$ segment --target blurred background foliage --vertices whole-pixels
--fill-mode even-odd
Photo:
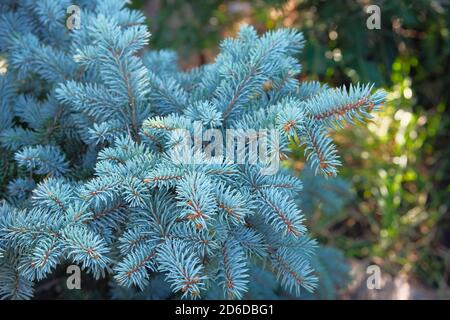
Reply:
[[[242,1],[228,1],[134,0],[132,6],[145,10],[152,35],[151,47],[156,48],[172,48],[180,54],[180,66],[186,69],[212,61],[218,51],[218,43],[225,37],[234,35],[242,23],[253,24],[260,32],[281,27],[301,28],[308,42],[300,58],[303,66],[302,80],[318,80],[337,86],[355,82],[371,82],[389,91],[389,100],[382,112],[376,115],[372,123],[341,132],[336,136],[344,163],[339,180],[333,182],[332,186],[341,185],[337,190],[348,190],[343,194],[335,193],[339,205],[312,203],[305,203],[311,213],[310,226],[313,232],[323,243],[341,248],[348,258],[355,258],[379,265],[384,271],[394,275],[402,274],[416,279],[445,296],[450,283],[450,206],[449,131],[448,109],[450,86],[450,39],[449,34],[450,2],[442,0],[390,1],[347,0],[339,1],[307,0],[276,1],[272,0]],[[366,26],[367,14],[364,7],[371,4],[377,4],[381,10],[381,29],[369,30]],[[293,159],[285,165],[303,175],[302,150],[295,150]],[[304,191],[313,193],[316,188],[310,187]]]

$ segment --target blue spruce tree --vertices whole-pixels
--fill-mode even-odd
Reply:
[[[149,51],[145,49],[150,36],[141,13],[126,8],[124,0],[5,0],[0,5],[0,54],[7,62],[7,73],[0,76],[0,136],[3,172],[0,211],[0,297],[25,300],[33,297],[34,283],[53,276],[58,265],[76,264],[95,279],[110,279],[110,296],[114,298],[269,298],[276,294],[278,283],[287,292],[298,297],[317,288],[319,275],[331,272],[321,261],[327,255],[342,260],[337,254],[321,249],[308,234],[296,198],[303,195],[301,180],[282,169],[266,174],[267,164],[287,156],[291,145],[304,145],[305,156],[314,175],[336,176],[340,161],[329,132],[370,118],[370,112],[378,110],[384,98],[384,92],[373,91],[371,85],[358,85],[333,89],[315,82],[298,82],[301,65],[296,58],[303,46],[303,35],[295,30],[282,29],[259,36],[251,26],[242,27],[236,39],[225,39],[214,63],[187,71],[177,69],[176,54],[170,51]],[[267,145],[261,149],[267,154],[265,161],[253,161],[256,151],[249,134],[240,145],[233,140],[225,155],[217,148],[211,153],[206,152],[213,143],[212,136],[203,136],[197,141],[199,126],[218,137],[237,131],[237,138],[254,132],[267,134]],[[78,27],[68,28],[67,21],[71,14],[81,19]],[[243,161],[230,161],[230,154],[244,155]],[[257,285],[266,280],[273,285],[273,291]],[[78,13],[68,10],[74,3],[81,9]]]

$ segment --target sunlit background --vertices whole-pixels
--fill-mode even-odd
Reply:
[[[242,23],[253,24],[260,32],[281,27],[300,28],[304,33],[307,43],[300,58],[303,68],[302,79],[319,80],[335,86],[359,82],[371,82],[388,91],[388,102],[381,113],[377,114],[371,123],[340,132],[335,137],[344,162],[340,174],[345,192],[335,192],[342,204],[331,210],[319,205],[313,207],[313,214],[308,221],[313,234],[323,243],[343,250],[352,268],[353,282],[339,294],[341,298],[448,298],[450,281],[449,150],[449,120],[447,116],[450,86],[450,42],[449,37],[450,5],[448,1],[324,1],[316,0],[262,1],[198,1],[190,3],[177,0],[134,0],[131,5],[145,11],[152,34],[151,48],[172,48],[180,54],[180,67],[187,69],[212,61],[217,53],[220,40],[235,34]],[[366,265],[380,265],[383,276],[383,290],[368,291],[364,284]],[[365,26],[368,15],[363,8],[370,4],[377,4],[381,10],[381,30],[370,30]],[[302,176],[302,150],[298,150],[286,165]],[[0,73],[6,68],[0,61]]]

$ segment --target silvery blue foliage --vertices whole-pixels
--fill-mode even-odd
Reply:
[[[59,264],[77,264],[96,279],[109,277],[113,297],[168,298],[170,291],[182,298],[242,298],[263,295],[253,280],[267,277],[278,281],[284,289],[300,297],[303,291],[312,292],[318,283],[315,253],[317,242],[309,237],[302,214],[295,199],[303,187],[299,179],[282,170],[273,175],[261,174],[262,164],[229,162],[224,158],[209,159],[201,150],[191,148],[191,162],[172,152],[179,142],[177,132],[195,132],[195,122],[224,133],[228,130],[274,130],[278,135],[282,157],[292,143],[302,145],[314,173],[334,177],[341,162],[328,131],[370,118],[370,112],[378,109],[385,96],[381,91],[373,92],[371,86],[361,85],[332,89],[314,82],[301,83],[296,79],[302,68],[296,58],[305,43],[302,34],[292,29],[281,29],[259,36],[251,26],[242,27],[236,38],[224,40],[215,62],[186,72],[177,69],[175,52],[167,51],[145,51],[150,35],[139,12],[127,9],[123,0],[59,1],[6,0],[0,6],[0,55],[7,60],[8,72],[0,77],[0,141],[3,149],[11,154],[17,170],[11,177],[0,207],[0,295],[5,298],[32,298],[34,282],[51,276]],[[73,2],[81,8],[81,28],[70,30],[66,28],[67,9]]]

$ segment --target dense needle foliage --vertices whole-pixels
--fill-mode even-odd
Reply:
[[[282,29],[259,36],[252,27],[243,26],[236,39],[226,39],[215,62],[186,72],[178,70],[173,51],[144,51],[150,36],[141,13],[126,8],[121,0],[76,1],[81,9],[81,28],[70,30],[66,27],[67,9],[72,3],[65,0],[53,1],[9,0],[0,5],[0,53],[8,62],[8,70],[0,79],[0,141],[12,169],[6,173],[8,182],[0,209],[0,295],[5,298],[29,298],[33,296],[33,283],[50,277],[59,264],[76,264],[96,279],[110,277],[113,298],[127,297],[136,287],[144,297],[168,298],[171,291],[183,298],[226,298],[261,297],[257,279],[275,277],[284,289],[298,296],[313,291],[318,282],[315,267],[328,251],[316,256],[317,242],[309,237],[296,199],[302,188],[301,181],[282,169],[266,175],[264,170],[271,160],[287,156],[290,144],[303,144],[312,172],[329,177],[336,176],[340,160],[328,131],[339,129],[350,130],[348,125],[370,119],[370,112],[378,110],[384,98],[384,92],[373,92],[370,84],[333,89],[315,82],[299,82],[300,65],[296,58],[304,43],[302,34],[292,29]],[[252,163],[252,144],[247,140],[240,146],[232,144],[231,153],[243,151],[247,155],[243,162],[230,161],[231,154],[209,156],[205,152],[212,137],[202,137],[202,141],[179,152],[183,132],[196,134],[198,124],[225,136],[231,129],[241,135],[251,132],[269,132],[269,144],[263,149],[269,154],[267,162]]]

